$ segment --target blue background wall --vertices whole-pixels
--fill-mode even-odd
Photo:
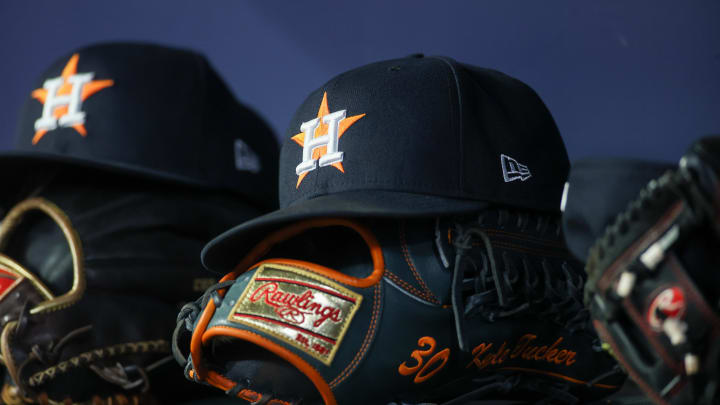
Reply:
[[[21,103],[31,90],[32,81],[52,61],[80,45],[109,40],[144,40],[192,48],[204,52],[242,101],[253,106],[281,134],[304,96],[335,74],[369,62],[420,52],[447,55],[468,63],[499,69],[530,84],[547,103],[564,137],[572,160],[591,155],[627,156],[675,161],[692,140],[704,134],[720,133],[720,0],[682,2],[677,0],[537,1],[324,1],[219,0],[207,1],[171,0],[75,1],[0,1],[0,49],[4,57],[0,66],[0,148],[10,147]]]

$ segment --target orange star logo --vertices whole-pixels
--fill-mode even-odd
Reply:
[[[317,139],[323,136],[335,136],[335,134],[329,134],[329,130],[332,126],[323,120],[324,117],[330,115],[327,99],[327,92],[325,92],[317,115],[318,124],[314,131],[313,138]],[[336,128],[337,132],[337,139],[341,138],[347,129],[360,119],[366,115],[364,113],[341,119],[337,124]],[[328,144],[319,146],[315,146],[312,151],[312,161],[316,161],[328,153]],[[306,133],[302,132],[293,136],[291,139],[304,148],[306,147]],[[312,169],[309,169],[297,175],[298,177],[296,187],[297,189],[303,180]],[[342,158],[338,159],[340,160],[329,165],[334,167],[341,172],[346,173],[342,164]]]
[[[57,120],[68,114],[70,106],[74,101],[63,102],[58,100],[65,100],[65,98],[71,98],[74,86],[80,86],[79,99],[76,104],[78,109],[83,101],[99,91],[114,84],[114,80],[91,80],[92,76],[89,76],[87,80],[83,80],[87,74],[77,76],[77,66],[79,58],[79,54],[75,53],[70,59],[64,68],[59,78],[51,79],[47,81],[43,88],[37,89],[32,92],[31,96],[41,102],[44,106],[43,117],[36,122],[36,131],[32,140],[34,146],[49,130],[54,129],[56,125],[45,126],[37,124],[44,118],[47,119],[46,114]],[[81,135],[85,137],[87,132],[84,126],[84,118],[81,118],[76,122],[66,125],[73,128]],[[62,83],[57,87],[51,87],[47,84],[58,79],[62,79]],[[46,113],[45,108],[49,101],[51,110]],[[80,80],[75,80],[75,78],[80,78]]]

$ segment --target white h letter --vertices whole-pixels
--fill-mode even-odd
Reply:
[[[328,124],[328,133],[319,137],[315,137],[315,132],[321,120],[318,118],[302,123],[300,129],[304,132],[303,155],[302,161],[296,168],[297,175],[316,169],[318,166],[318,160],[312,158],[312,154],[315,149],[322,146],[326,146],[327,150],[325,154],[319,158],[319,167],[326,166],[343,161],[343,152],[338,151],[338,142],[339,122],[346,117],[346,110],[342,110],[322,116],[322,122]]]
[[[94,73],[84,73],[68,76],[67,81],[71,86],[70,94],[66,95],[58,95],[58,92],[64,83],[64,79],[60,77],[49,79],[44,82],[43,88],[48,92],[44,103],[42,116],[36,120],[34,126],[36,130],[53,130],[59,125],[64,127],[68,127],[79,124],[84,124],[85,114],[81,109],[82,103],[82,90],[85,85],[93,79]],[[58,107],[67,105],[68,109],[67,113],[57,119],[53,115],[53,111]]]

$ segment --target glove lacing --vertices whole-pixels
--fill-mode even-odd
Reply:
[[[184,326],[184,331],[192,333],[196,322],[203,309],[207,306],[208,302],[212,299],[216,307],[220,306],[222,302],[222,298],[217,291],[228,288],[234,284],[236,280],[229,280],[214,285],[208,288],[201,297],[194,301],[185,304],[181,309],[176,319],[176,327],[173,333],[172,342],[172,352],[173,356],[178,363],[186,369],[185,376],[189,375],[188,371],[192,368],[192,362],[189,357],[181,352],[177,344],[177,339]],[[195,382],[200,382],[197,378],[197,374],[195,372]]]
[[[28,356],[20,365],[16,366],[9,341],[11,336],[19,336],[23,334],[30,320],[30,305],[29,301],[25,301],[19,312],[18,317],[16,321],[7,321],[2,328],[10,330],[6,333],[2,333],[8,341],[3,343],[3,353],[2,362],[6,367],[11,378],[22,396],[28,396],[32,391],[25,380],[22,377],[24,368],[35,361],[45,365],[53,365],[57,363],[60,355],[61,349],[71,341],[82,335],[91,331],[93,325],[89,325],[73,330],[56,342],[52,341],[45,347],[36,344],[32,348]]]
[[[573,270],[569,261],[562,261],[560,271],[553,271],[550,262],[544,258],[532,268],[528,256],[519,252],[514,258],[507,250],[502,253],[502,262],[504,269],[500,269],[490,238],[483,229],[483,219],[481,215],[475,222],[454,224],[455,237],[452,242],[455,249],[455,260],[453,269],[452,300],[456,330],[460,349],[466,351],[470,349],[466,332],[466,322],[477,316],[488,322],[492,322],[524,313],[529,313],[550,320],[571,333],[588,332],[592,338],[592,350],[602,351],[600,340],[591,329],[590,314],[583,304],[582,296],[585,280],[584,272]],[[442,405],[459,404],[472,399],[479,399],[491,392],[508,393],[520,386],[525,390],[539,393],[547,396],[537,404],[551,403],[576,404],[581,400],[569,392],[567,383],[526,378],[521,375],[499,375],[472,379],[480,388]],[[537,229],[540,233],[549,232],[547,228],[554,224],[556,237],[560,231],[559,223],[537,216]],[[622,372],[617,366],[587,382],[588,386]],[[527,216],[517,213],[517,224],[521,231],[528,225]],[[477,241],[481,242],[482,251],[471,256],[469,252]],[[510,218],[509,212],[503,211],[498,214],[498,225],[502,225],[506,218]]]
[[[63,348],[71,342],[78,339],[87,334],[92,332],[92,325],[87,325],[71,331],[57,341],[52,341],[45,346],[33,345],[27,358],[16,368],[10,350],[3,358],[9,370],[15,370],[11,377],[17,388],[17,395],[26,398],[33,398],[42,403],[56,403],[43,392],[36,392],[37,387],[44,383],[35,381],[31,378],[27,380],[22,379],[23,371],[27,366],[33,363],[40,363],[47,367],[53,367],[58,364]],[[140,388],[138,392],[143,395],[150,391],[150,382],[148,374],[173,358],[167,356],[146,367],[140,367],[136,365],[124,366],[118,362],[113,366],[99,366],[91,362],[86,366],[105,381],[119,386],[128,391]],[[28,302],[22,308],[15,324],[5,326],[13,328],[12,335],[18,336],[23,334],[30,320]],[[102,398],[94,397],[93,402],[104,403]],[[117,350],[121,352],[123,344],[114,346]],[[115,398],[127,398],[122,395],[116,395]],[[83,362],[89,361],[82,354]],[[130,399],[139,397],[131,395]],[[134,380],[131,376],[137,376]],[[58,372],[52,376],[62,373]],[[63,403],[68,402],[67,398]],[[111,403],[112,399],[107,399]]]
[[[585,280],[583,272],[573,270],[570,263],[564,261],[559,272],[553,270],[547,259],[542,259],[539,264],[540,270],[532,267],[527,255],[519,253],[513,258],[507,251],[503,251],[502,258],[503,270],[498,269],[498,262],[489,237],[482,227],[482,215],[477,221],[463,224],[454,223],[456,237],[452,240],[456,253],[453,271],[452,302],[459,345],[462,350],[469,350],[465,328],[465,321],[479,315],[484,321],[491,322],[526,312],[532,312],[550,320],[573,333],[590,328],[590,316],[581,299]],[[473,242],[480,240],[482,249],[478,256],[468,254],[473,247]],[[546,231],[551,222],[538,217],[538,230]],[[517,221],[522,231],[527,224],[527,218],[519,213]],[[498,215],[499,226],[509,214]],[[559,225],[555,224],[556,228],[555,232],[559,233]]]
[[[684,215],[675,219],[679,235],[678,240],[682,240],[702,226],[709,226],[720,237],[720,227],[716,217],[716,210],[713,199],[714,186],[703,189],[699,183],[706,177],[713,174],[697,172],[703,168],[695,167],[691,170],[681,167],[681,170],[667,172],[657,179],[651,180],[640,192],[637,198],[629,203],[625,211],[621,212],[605,230],[603,234],[591,248],[586,269],[590,277],[589,285],[593,286],[599,277],[608,260],[613,260],[611,253],[617,250],[616,244],[622,244],[622,240],[634,235],[643,230],[646,222],[650,221],[657,211],[667,206],[671,200],[682,201],[692,211],[692,215]],[[695,400],[697,404],[715,404],[720,396],[720,383],[711,379],[702,383]],[[707,374],[712,376],[717,375],[716,370],[720,369],[720,343],[716,343],[706,351],[705,359],[709,365]],[[586,291],[586,303],[591,301],[590,291]],[[713,306],[715,310],[720,310],[720,301]],[[644,277],[644,272],[638,274]]]
[[[182,330],[192,333],[198,318],[203,310],[212,298],[216,308],[221,305],[223,300],[218,291],[232,286],[237,280],[229,280],[217,284],[208,288],[201,297],[195,301],[185,304],[181,309],[177,317],[177,322],[172,339],[172,352],[175,359],[184,369],[185,376],[195,382],[208,385],[208,383],[199,379],[196,373],[190,373],[194,366],[193,363],[188,355],[183,354],[178,346],[178,339],[179,335]],[[236,397],[240,391],[249,388],[251,384],[250,380],[246,378],[238,382],[231,388],[225,391],[225,394],[231,397]]]

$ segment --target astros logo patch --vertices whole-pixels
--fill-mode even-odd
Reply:
[[[330,365],[349,326],[362,301],[362,296],[317,274],[294,267],[274,263],[262,265],[255,273],[229,316],[228,320],[254,327],[278,338],[326,364]]]
[[[344,173],[343,160],[343,152],[339,151],[338,146],[339,140],[348,128],[366,114],[362,114],[346,117],[346,109],[330,113],[327,100],[327,93],[325,92],[316,118],[302,123],[300,127],[301,133],[294,135],[291,139],[303,147],[302,161],[296,168],[296,173],[299,177],[296,185],[296,189],[308,173],[318,167],[331,166]]]
[[[77,66],[80,54],[75,53],[70,59],[64,68],[60,77],[48,79],[43,83],[43,88],[34,90],[30,95],[43,104],[42,116],[35,121],[34,127],[36,131],[32,140],[33,145],[37,144],[42,137],[49,131],[61,127],[72,127],[83,137],[88,134],[84,126],[86,113],[81,110],[82,102],[95,93],[114,84],[113,80],[93,80],[94,72],[84,73],[77,73]]]

